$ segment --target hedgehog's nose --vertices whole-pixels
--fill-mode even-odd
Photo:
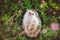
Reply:
[[[33,15],[30,13],[29,11],[29,15]]]

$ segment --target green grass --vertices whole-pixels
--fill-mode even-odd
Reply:
[[[55,1],[54,0],[48,0],[42,3],[42,0],[0,0],[0,39],[3,39],[3,40],[13,40],[14,37],[16,37],[17,35],[18,37],[15,39],[14,40],[28,40],[28,38],[27,37],[23,35],[23,36],[18,36],[19,34],[22,31],[21,26],[22,26],[23,15],[25,14],[26,10],[34,8],[39,13],[39,16],[41,19],[42,20],[42,28],[50,29],[49,25],[50,26],[51,23],[59,23],[60,17],[59,15],[60,15],[59,10],[60,10],[60,4],[59,4],[59,0],[57,1],[57,0]],[[53,38],[53,40],[56,40],[53,37],[55,37],[56,38],[56,36],[54,36],[54,35],[57,35],[58,30],[57,32],[55,31],[52,32],[51,34],[51,30],[49,30],[49,32],[46,33],[46,34],[43,34],[42,36],[39,36],[39,38],[35,40],[52,40],[52,38]],[[47,27],[49,27],[47,28]],[[53,32],[55,32],[53,33]],[[52,36],[53,35],[53,36]],[[51,38],[52,37],[52,38]],[[32,40],[33,40],[33,39]]]

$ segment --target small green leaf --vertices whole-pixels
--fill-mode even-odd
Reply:
[[[9,8],[12,10],[16,10],[17,9],[17,5],[13,5]]]

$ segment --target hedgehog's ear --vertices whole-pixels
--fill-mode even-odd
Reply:
[[[31,9],[33,11],[37,11],[35,9]]]
[[[30,9],[33,11],[36,13],[38,12],[34,9]]]

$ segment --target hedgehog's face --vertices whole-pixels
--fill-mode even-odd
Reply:
[[[31,10],[28,10],[28,15],[31,16],[38,16],[38,13]]]
[[[29,10],[28,13],[29,16],[34,16],[35,14],[33,11]]]

